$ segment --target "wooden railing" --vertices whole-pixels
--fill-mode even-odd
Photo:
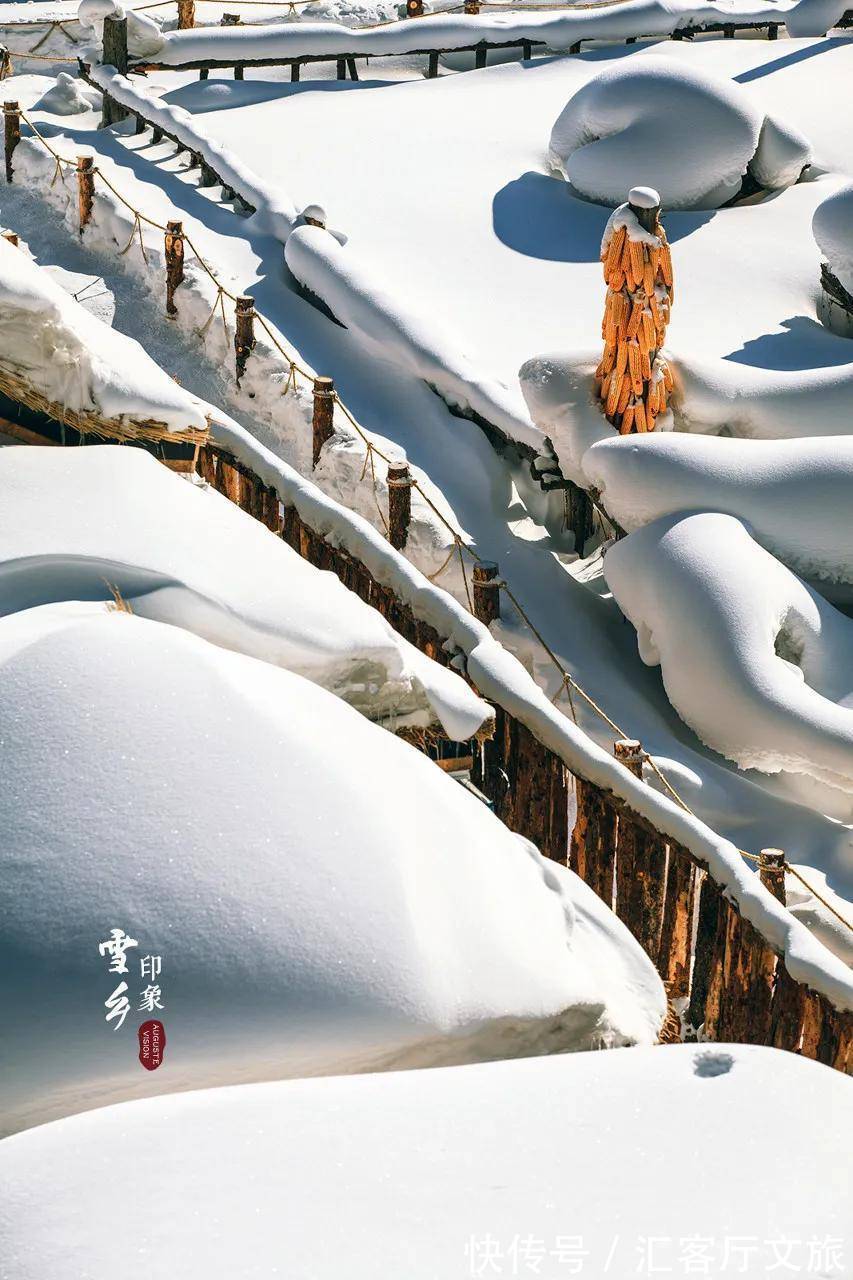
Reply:
[[[826,997],[791,978],[783,959],[715,883],[706,864],[689,849],[665,835],[612,792],[575,773],[510,712],[497,705],[495,736],[478,745],[472,778],[508,827],[533,841],[544,855],[569,866],[617,913],[653,960],[687,1027],[702,1027],[705,1039],[763,1044],[796,1052],[853,1075],[853,1013],[836,1009]],[[347,551],[322,538],[245,465],[212,443],[198,451],[199,476],[283,539],[310,563],[335,573],[345,585],[382,614],[397,631],[436,661],[449,664],[444,637],[416,615]],[[643,760],[638,743],[617,743],[617,754],[630,770],[639,772]],[[771,867],[764,881],[772,883]]]

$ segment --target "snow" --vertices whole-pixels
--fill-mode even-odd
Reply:
[[[823,36],[839,23],[848,8],[847,0],[801,0],[784,19],[791,37]]]
[[[73,410],[98,413],[106,418],[156,421],[173,430],[204,429],[207,423],[196,399],[181,389],[151,361],[140,344],[109,327],[79,305],[21,250],[0,239],[0,368],[27,380],[48,399]]]
[[[3,1120],[7,1132],[81,1109],[151,1093],[298,1075],[436,1063],[654,1041],[666,1008],[663,988],[646,955],[595,895],[567,871],[553,868],[421,753],[368,721],[331,694],[287,670],[212,645],[189,632],[90,602],[38,606],[0,620],[0,675],[3,859],[2,1002],[7,1033]],[[163,961],[167,1065],[156,1073],[139,1070],[134,1019],[122,1029],[106,1024],[103,1004],[120,980],[98,957],[98,943],[118,926]]]
[[[663,517],[613,545],[605,555],[604,572],[609,588],[636,630],[640,655],[648,665],[660,665],[664,686],[672,706],[705,743],[745,769],[803,774],[820,784],[826,809],[847,821],[853,816],[853,623],[754,542],[746,528],[731,516],[711,512]]]
[[[84,113],[89,111],[98,104],[98,95],[84,87],[79,80],[65,72],[59,72],[52,87],[48,89],[34,105],[35,109],[56,115],[64,116]]]
[[[654,434],[643,437],[617,437],[610,433],[583,456],[583,471],[597,490],[606,509],[628,533],[664,515],[701,510],[726,513],[745,521],[757,541],[797,574],[817,581],[823,591],[833,584],[853,584],[853,529],[848,517],[853,470],[853,436],[775,441],[696,437],[680,433]]]
[[[394,727],[440,721],[449,739],[465,741],[491,720],[493,711],[453,672],[426,658],[330,573],[321,573],[212,488],[184,481],[143,451],[119,446],[91,446],[84,449],[7,448],[0,451],[0,483],[6,495],[4,525],[0,532],[0,581],[4,582],[2,614],[51,601],[107,598],[115,586],[139,616],[180,626],[214,643],[292,670],[331,691],[373,719],[387,721]]]
[[[158,57],[164,46],[164,39],[159,24],[150,16],[131,7],[126,7],[112,0],[81,0],[77,15],[84,40],[95,40],[99,45],[102,41],[104,20],[108,17],[127,18],[127,43],[129,56],[140,59]]]
[[[349,331],[332,324],[280,283],[280,248],[254,220],[235,217],[214,188],[200,193],[170,144],[98,134],[99,164],[142,207],[164,220],[177,209],[207,258],[221,268],[234,291],[254,293],[291,348],[296,334],[303,357],[323,372],[333,372],[343,398],[372,433],[403,446],[457,526],[498,561],[515,591],[559,657],[632,736],[640,736],[695,811],[722,836],[614,765],[610,732],[580,701],[576,705],[579,727],[550,704],[555,672],[511,614],[498,631],[535,676],[494,643],[464,610],[394,555],[383,538],[371,486],[360,483],[364,448],[339,452],[316,477],[327,497],[291,473],[305,435],[305,395],[271,396],[265,381],[284,380],[264,349],[239,395],[195,359],[194,348],[176,352],[172,332],[146,303],[146,322],[166,362],[193,384],[208,378],[208,396],[227,395],[252,431],[222,424],[221,440],[273,484],[312,525],[362,559],[379,580],[391,583],[417,614],[454,639],[483,695],[501,701],[565,760],[569,768],[611,789],[708,862],[747,917],[786,955],[789,969],[843,1008],[850,1003],[850,976],[762,889],[736,847],[786,846],[789,857],[829,870],[835,888],[844,889],[850,830],[823,818],[759,774],[740,776],[699,744],[668,707],[658,682],[639,664],[629,630],[595,578],[588,585],[566,571],[568,543],[548,542],[530,488],[518,487],[475,426],[455,418],[419,381],[366,356]],[[533,153],[518,145],[519,130],[532,138],[542,165],[540,119],[553,118],[566,96],[566,75],[582,79],[600,66],[600,55],[480,72],[478,93],[446,104],[448,122],[466,119],[440,137],[421,129],[423,97],[478,83],[476,75],[381,89],[384,107],[369,121],[366,104],[378,104],[377,86],[296,87],[287,98],[287,117],[256,120],[249,114],[216,112],[217,129],[226,113],[242,152],[272,128],[276,146],[264,148],[265,174],[284,159],[301,206],[320,197],[339,227],[382,202],[384,249],[399,259],[410,293],[440,282],[454,286],[448,297],[483,368],[504,368],[515,379],[507,343],[534,350],[532,334],[552,323],[563,345],[583,332],[589,338],[589,312],[597,330],[602,294],[597,259],[605,212],[564,199],[562,218],[584,209],[595,218],[588,235],[590,265],[506,253],[474,258],[441,221],[444,213],[469,236],[467,202],[475,179],[505,181],[530,165]],[[705,269],[692,289],[711,306],[689,307],[680,276],[674,327],[693,324],[703,343],[726,352],[756,331],[774,338],[782,311],[813,291],[818,252],[799,234],[787,246],[795,249],[795,272],[787,275],[772,267],[780,235],[799,225],[833,180],[801,185],[765,206],[728,210],[707,226],[697,215],[670,215],[687,265],[719,260],[719,245],[706,243],[712,229],[727,252],[740,251],[750,271],[726,278],[725,311],[715,293],[722,274]],[[777,47],[756,40],[674,45],[684,56],[720,61],[817,123],[824,154],[843,155],[840,118],[831,112],[833,86],[837,88],[844,41]],[[149,238],[149,266],[135,254],[115,259],[115,245],[123,247],[131,229],[125,213],[104,194],[98,199],[83,255],[109,274],[125,300],[126,323],[135,323],[139,287],[123,265],[152,288],[160,310],[162,261]],[[409,191],[407,165],[417,145],[437,143],[454,201],[425,201],[437,184],[428,182],[400,212],[399,195]],[[201,326],[211,310],[200,273],[192,271],[178,323]],[[368,123],[376,140],[391,121],[407,144],[380,170],[370,164]],[[51,167],[22,142],[19,152],[41,194],[61,205],[64,197],[50,186]],[[281,84],[226,85],[259,111],[271,95],[281,98]],[[429,223],[432,271],[417,275],[423,235],[413,237],[409,227]],[[205,336],[208,356],[229,363],[231,356],[217,328]],[[539,119],[524,109],[531,84],[552,98]],[[474,125],[487,118],[502,149],[482,149]],[[49,252],[57,229],[31,225]],[[376,187],[394,167],[400,179],[394,190]],[[462,592],[451,566],[437,580]],[[792,85],[822,84],[825,93],[791,92]],[[755,271],[765,272],[761,294],[750,286]],[[512,288],[523,278],[526,292],[521,303]],[[341,511],[340,502],[353,506],[360,516]],[[806,348],[824,357],[825,343]]]
[[[833,273],[848,292],[853,293],[853,183],[841,188],[819,205],[815,212],[812,225],[814,236]]]
[[[795,182],[810,156],[808,143],[796,132],[772,125],[768,133],[760,112],[742,87],[730,80],[667,57],[651,55],[643,59],[627,59],[603,70],[572,96],[555,123],[550,137],[549,160],[581,195],[594,202],[616,205],[624,199],[627,186],[650,182],[659,192],[664,209],[715,209],[736,195],[758,149],[758,169],[767,188],[783,187]]]
[[[840,1074],[801,1057],[751,1046],[676,1046],[346,1078],[249,1085],[141,1101],[66,1119],[0,1143],[0,1173],[7,1188],[0,1228],[7,1280],[79,1280],[80,1274],[141,1280],[291,1277],[296,1280],[373,1280],[379,1274],[417,1280],[463,1280],[492,1258],[482,1275],[589,1276],[684,1273],[682,1259],[691,1256],[717,1276],[747,1264],[750,1277],[779,1276],[779,1257],[804,1274],[849,1277],[849,1150],[846,1140],[853,1122],[853,1091]],[[116,1223],[116,1189],[128,1198],[127,1230]],[[834,1262],[825,1242],[837,1241]]]
[[[357,30],[338,23],[306,22],[224,29],[200,28],[165,33],[163,47],[155,54],[158,65],[175,67],[207,59],[229,63],[255,59],[285,59],[309,55],[333,57],[345,54],[379,56],[417,51],[466,49],[484,40],[496,45],[529,40],[563,52],[579,40],[664,36],[678,29],[733,22],[746,26],[783,23],[803,0],[759,0],[706,0],[699,4],[686,0],[621,0],[592,8],[571,8],[556,15],[522,9],[506,13],[482,12],[477,15],[435,14],[416,21],[408,19]]]

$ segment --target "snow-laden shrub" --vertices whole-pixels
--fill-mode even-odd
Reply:
[[[815,239],[832,272],[847,291],[853,295],[853,183],[844,186],[826,199],[817,208],[813,217],[812,228]]]
[[[97,92],[87,88],[82,82],[66,72],[59,72],[56,79],[56,84],[51,86],[34,105],[34,109],[62,116],[84,113],[99,105],[100,96]]]
[[[671,705],[704,743],[745,769],[805,775],[820,811],[850,820],[853,810],[853,624],[754,541],[741,521],[727,515],[706,512],[662,517],[613,545],[604,558],[604,576],[618,603],[637,631],[639,653],[646,665],[660,665],[665,689]]]
[[[808,142],[795,131],[764,116],[738,84],[672,59],[655,55],[625,60],[594,77],[572,97],[554,125],[550,140],[550,161],[585,198],[605,204],[619,204],[633,185],[650,185],[659,190],[664,207],[672,209],[717,208],[736,195],[748,167],[765,188],[780,188],[795,182],[811,154]]]

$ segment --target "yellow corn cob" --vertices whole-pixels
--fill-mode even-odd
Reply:
[[[648,360],[650,350],[645,329],[641,323],[637,335],[637,339],[640,350],[641,357]]]
[[[639,346],[636,341],[630,343],[628,355],[628,364],[630,377],[635,395],[642,395],[643,387],[641,372],[641,360]]]
[[[615,291],[620,291],[623,287],[625,283],[625,276],[620,263],[616,266],[605,279],[609,287]]]
[[[667,362],[663,362],[663,366],[662,370],[663,374],[663,382],[664,388],[667,394],[671,393],[674,384],[673,375]]]
[[[613,318],[612,310],[605,313],[605,317],[603,337],[607,346],[615,346],[617,340],[618,330]]]
[[[633,428],[635,413],[633,401],[626,408],[623,415],[620,427],[620,434],[625,435],[630,434]]]
[[[629,245],[631,268],[633,274],[638,283],[642,281],[644,276],[645,264],[644,248],[641,242],[630,240]]]
[[[655,328],[650,310],[644,309],[641,322],[641,329],[645,336],[646,344],[648,349],[652,349],[656,344],[656,335]]]
[[[635,428],[638,433],[646,433],[647,427],[645,411],[642,400],[638,399],[635,405],[634,418]]]
[[[621,341],[618,345],[615,367],[617,372],[620,376],[625,372],[627,366],[628,354],[627,344]]]
[[[652,268],[651,263],[647,261],[644,266],[643,281],[644,288],[647,295],[653,292],[654,284],[654,272]]]
[[[644,381],[649,381],[651,377],[651,366],[648,351],[642,351],[642,343],[640,349],[641,373]]]
[[[617,377],[614,372],[611,376],[606,402],[606,413],[608,417],[612,417],[616,410],[622,385],[626,380],[624,377]]]
[[[656,281],[660,272],[661,254],[661,248],[651,248],[649,251],[650,266],[652,267],[653,277]]]
[[[663,280],[669,289],[673,283],[673,276],[671,256],[668,244],[664,241],[660,251],[660,267]]]
[[[618,400],[616,406],[616,413],[620,414],[624,412],[631,397],[631,386],[628,378],[623,377]]]
[[[605,278],[619,266],[626,234],[625,227],[621,227],[611,235],[604,262],[604,272]]]
[[[636,338],[641,322],[643,310],[643,302],[639,300],[634,300],[626,331],[626,335],[629,340]]]
[[[603,373],[607,373],[611,371],[614,365],[616,358],[616,346],[608,344],[605,348],[602,359],[601,365]]]
[[[614,375],[611,373],[603,376],[599,394],[602,401],[606,401],[609,393],[609,389]]]

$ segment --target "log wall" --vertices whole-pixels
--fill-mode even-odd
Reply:
[[[498,705],[494,738],[477,745],[472,779],[508,827],[533,841],[545,856],[569,866],[613,908],[652,958],[689,1033],[701,1025],[708,1040],[764,1044],[796,1052],[853,1075],[853,1014],[836,1010],[826,999],[791,977],[781,958],[713,881],[706,866],[685,847],[669,839],[612,793],[573,773],[526,726]],[[267,526],[314,566],[335,572],[342,582],[386,618],[393,628],[434,660],[448,666],[451,656],[443,647],[444,638],[395,597],[391,589],[377,582],[361,562],[315,533],[291,506],[281,506],[277,494],[240,463],[212,445],[200,449],[197,471],[216,489]]]

